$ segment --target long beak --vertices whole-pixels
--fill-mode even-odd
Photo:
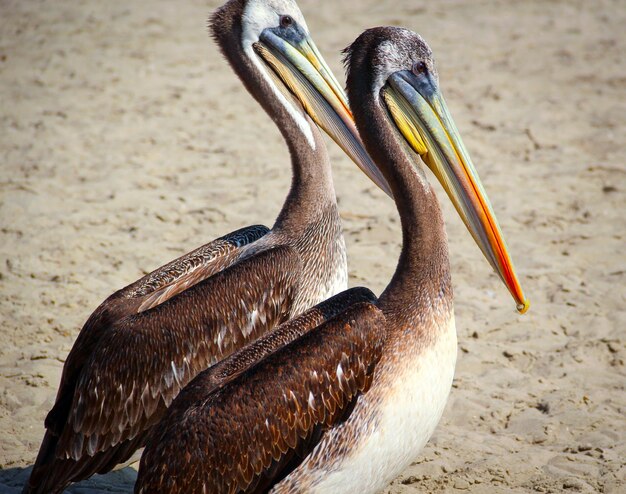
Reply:
[[[474,239],[491,265],[501,278],[516,301],[517,309],[522,314],[528,310],[529,304],[523,293],[500,229],[491,205],[447,107],[436,82],[430,74],[417,75],[407,71],[395,72],[388,80],[388,84],[383,89],[383,98],[396,125],[414,151],[420,155],[422,159],[440,181]]]
[[[286,87],[293,97],[300,103],[307,113],[344,151],[375,184],[392,198],[392,193],[385,179],[365,150],[355,125],[354,120],[343,91],[312,40],[308,35],[303,34],[296,40],[286,40],[267,28],[260,36],[260,41],[254,44],[255,52],[272,68],[270,72],[280,87]]]

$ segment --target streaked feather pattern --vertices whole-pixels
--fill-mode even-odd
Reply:
[[[361,393],[367,391],[384,342],[384,315],[369,301],[360,301],[345,308],[345,298],[342,312],[275,351],[263,356],[252,366],[223,383],[211,381],[210,372],[202,375],[181,393],[151,438],[144,453],[135,492],[143,494],[165,492],[170,494],[212,492],[259,492],[287,474],[306,456],[324,434],[324,430],[346,418]],[[276,329],[277,333],[299,323],[300,317]],[[237,422],[232,422],[231,415],[237,415]]]
[[[197,249],[151,273],[125,289],[125,298],[138,299],[143,298],[137,312],[144,311],[156,306],[197,283],[226,268],[238,259],[241,254],[241,248],[257,240],[269,232],[267,227],[260,225],[254,225],[231,233]]]
[[[90,318],[68,358],[56,403],[46,419],[47,432],[25,492],[58,492],[68,481],[112,468],[117,463],[126,461],[136,449],[142,446],[149,429],[161,416],[178,392],[199,372],[290,317],[293,300],[299,288],[299,278],[302,266],[299,255],[289,246],[269,248],[244,259],[149,310],[133,314],[111,322],[109,317]],[[243,282],[242,289],[232,289]]]
[[[367,288],[359,287],[347,290],[336,295],[305,311],[301,315],[282,324],[277,328],[237,351],[199,374],[176,399],[176,408],[184,409],[186,405],[201,396],[205,396],[214,389],[223,385],[235,378],[250,367],[276,351],[338,315],[347,307],[363,302],[375,302],[377,297]]]
[[[287,247],[278,247],[263,252],[234,265],[151,310],[122,319],[110,327],[89,359],[76,385],[73,407],[67,419],[68,425],[59,438],[56,455],[77,459],[113,445],[124,439],[131,439],[155,421],[178,393],[196,374],[288,318],[290,305],[298,287],[297,274],[301,268],[297,254]],[[232,290],[236,280],[249,280],[254,276],[258,282],[247,284],[243,290]],[[263,314],[252,325],[248,315],[253,311]]]
[[[148,303],[149,298],[156,293],[179,285],[178,281],[189,286],[188,277],[195,272],[194,281],[198,283],[235,262],[243,247],[252,243],[266,235],[269,230],[264,226],[256,225],[237,230],[203,246],[198,249],[163,266],[110,296],[91,315],[80,332],[65,362],[55,405],[47,417],[45,423],[46,428],[59,435],[65,422],[76,381],[87,360],[98,345],[101,337],[115,322],[140,311],[141,307]],[[166,301],[165,297],[160,297],[159,303]],[[170,290],[169,298],[175,294]],[[152,306],[158,305],[152,300]]]

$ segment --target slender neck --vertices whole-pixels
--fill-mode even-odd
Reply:
[[[384,311],[396,314],[421,313],[423,308],[432,308],[437,299],[448,303],[452,296],[449,268],[447,239],[441,209],[433,191],[423,174],[418,173],[410,159],[398,133],[393,130],[378,101],[370,96],[354,106],[356,122],[366,147],[387,181],[393,193],[400,217],[402,230],[402,250],[394,276],[381,296],[378,303]]]
[[[308,223],[316,219],[325,211],[330,208],[336,209],[336,197],[332,177],[331,166],[326,147],[318,127],[306,116],[307,121],[311,127],[315,147],[314,149],[294,123],[290,116],[284,110],[271,117],[277,124],[286,142],[291,156],[292,176],[291,187],[274,225],[273,229],[294,232],[298,232],[306,227]]]
[[[241,0],[231,0],[215,13],[211,22],[212,34],[226,58],[247,89],[277,125],[286,142],[291,156],[292,170],[292,179],[291,188],[273,229],[284,233],[296,234],[304,228],[330,207],[336,208],[336,199],[328,154],[319,129],[296,101],[287,103],[277,93],[276,83],[270,80],[267,68],[250,48],[246,49],[242,44],[242,19],[244,4]],[[310,134],[306,135],[302,129],[303,125],[310,129]],[[295,120],[294,112],[301,114],[303,119]],[[292,106],[288,111],[286,103]]]

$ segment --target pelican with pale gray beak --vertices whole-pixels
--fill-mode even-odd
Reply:
[[[293,0],[231,0],[218,10],[211,19],[211,33],[242,82],[279,128],[290,151],[293,176],[290,192],[272,229],[258,225],[234,231],[162,267],[108,297],[87,320],[65,362],[56,401],[45,421],[46,432],[34,467],[23,493],[59,493],[69,484],[105,472],[126,461],[144,445],[148,432],[156,425],[179,392],[195,375],[310,307],[346,289],[348,279],[345,247],[327,151],[319,127],[326,131],[378,186],[389,193],[388,185],[363,148],[342,90],[312,41],[300,10]],[[349,304],[362,299],[361,292],[344,292],[339,299]],[[269,184],[265,193],[274,194]],[[332,306],[324,316],[332,314]]]
[[[417,457],[441,418],[453,380],[457,348],[447,237],[439,204],[427,180],[421,161],[435,173],[475,240],[512,295],[519,313],[529,309],[491,206],[441,94],[431,51],[420,36],[400,28],[377,28],[364,32],[347,50],[348,92],[356,123],[364,143],[394,197],[401,220],[403,244],[396,271],[384,292],[378,298],[365,288],[355,288],[318,305],[198,375],[178,396],[147,443],[140,465],[135,494],[266,493],[378,493]],[[360,293],[360,300],[345,301],[340,297]]]

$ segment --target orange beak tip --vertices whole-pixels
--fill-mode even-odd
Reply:
[[[522,315],[526,313],[529,309],[530,307],[530,303],[528,299],[525,299],[522,304],[518,304],[516,308],[520,315]]]

